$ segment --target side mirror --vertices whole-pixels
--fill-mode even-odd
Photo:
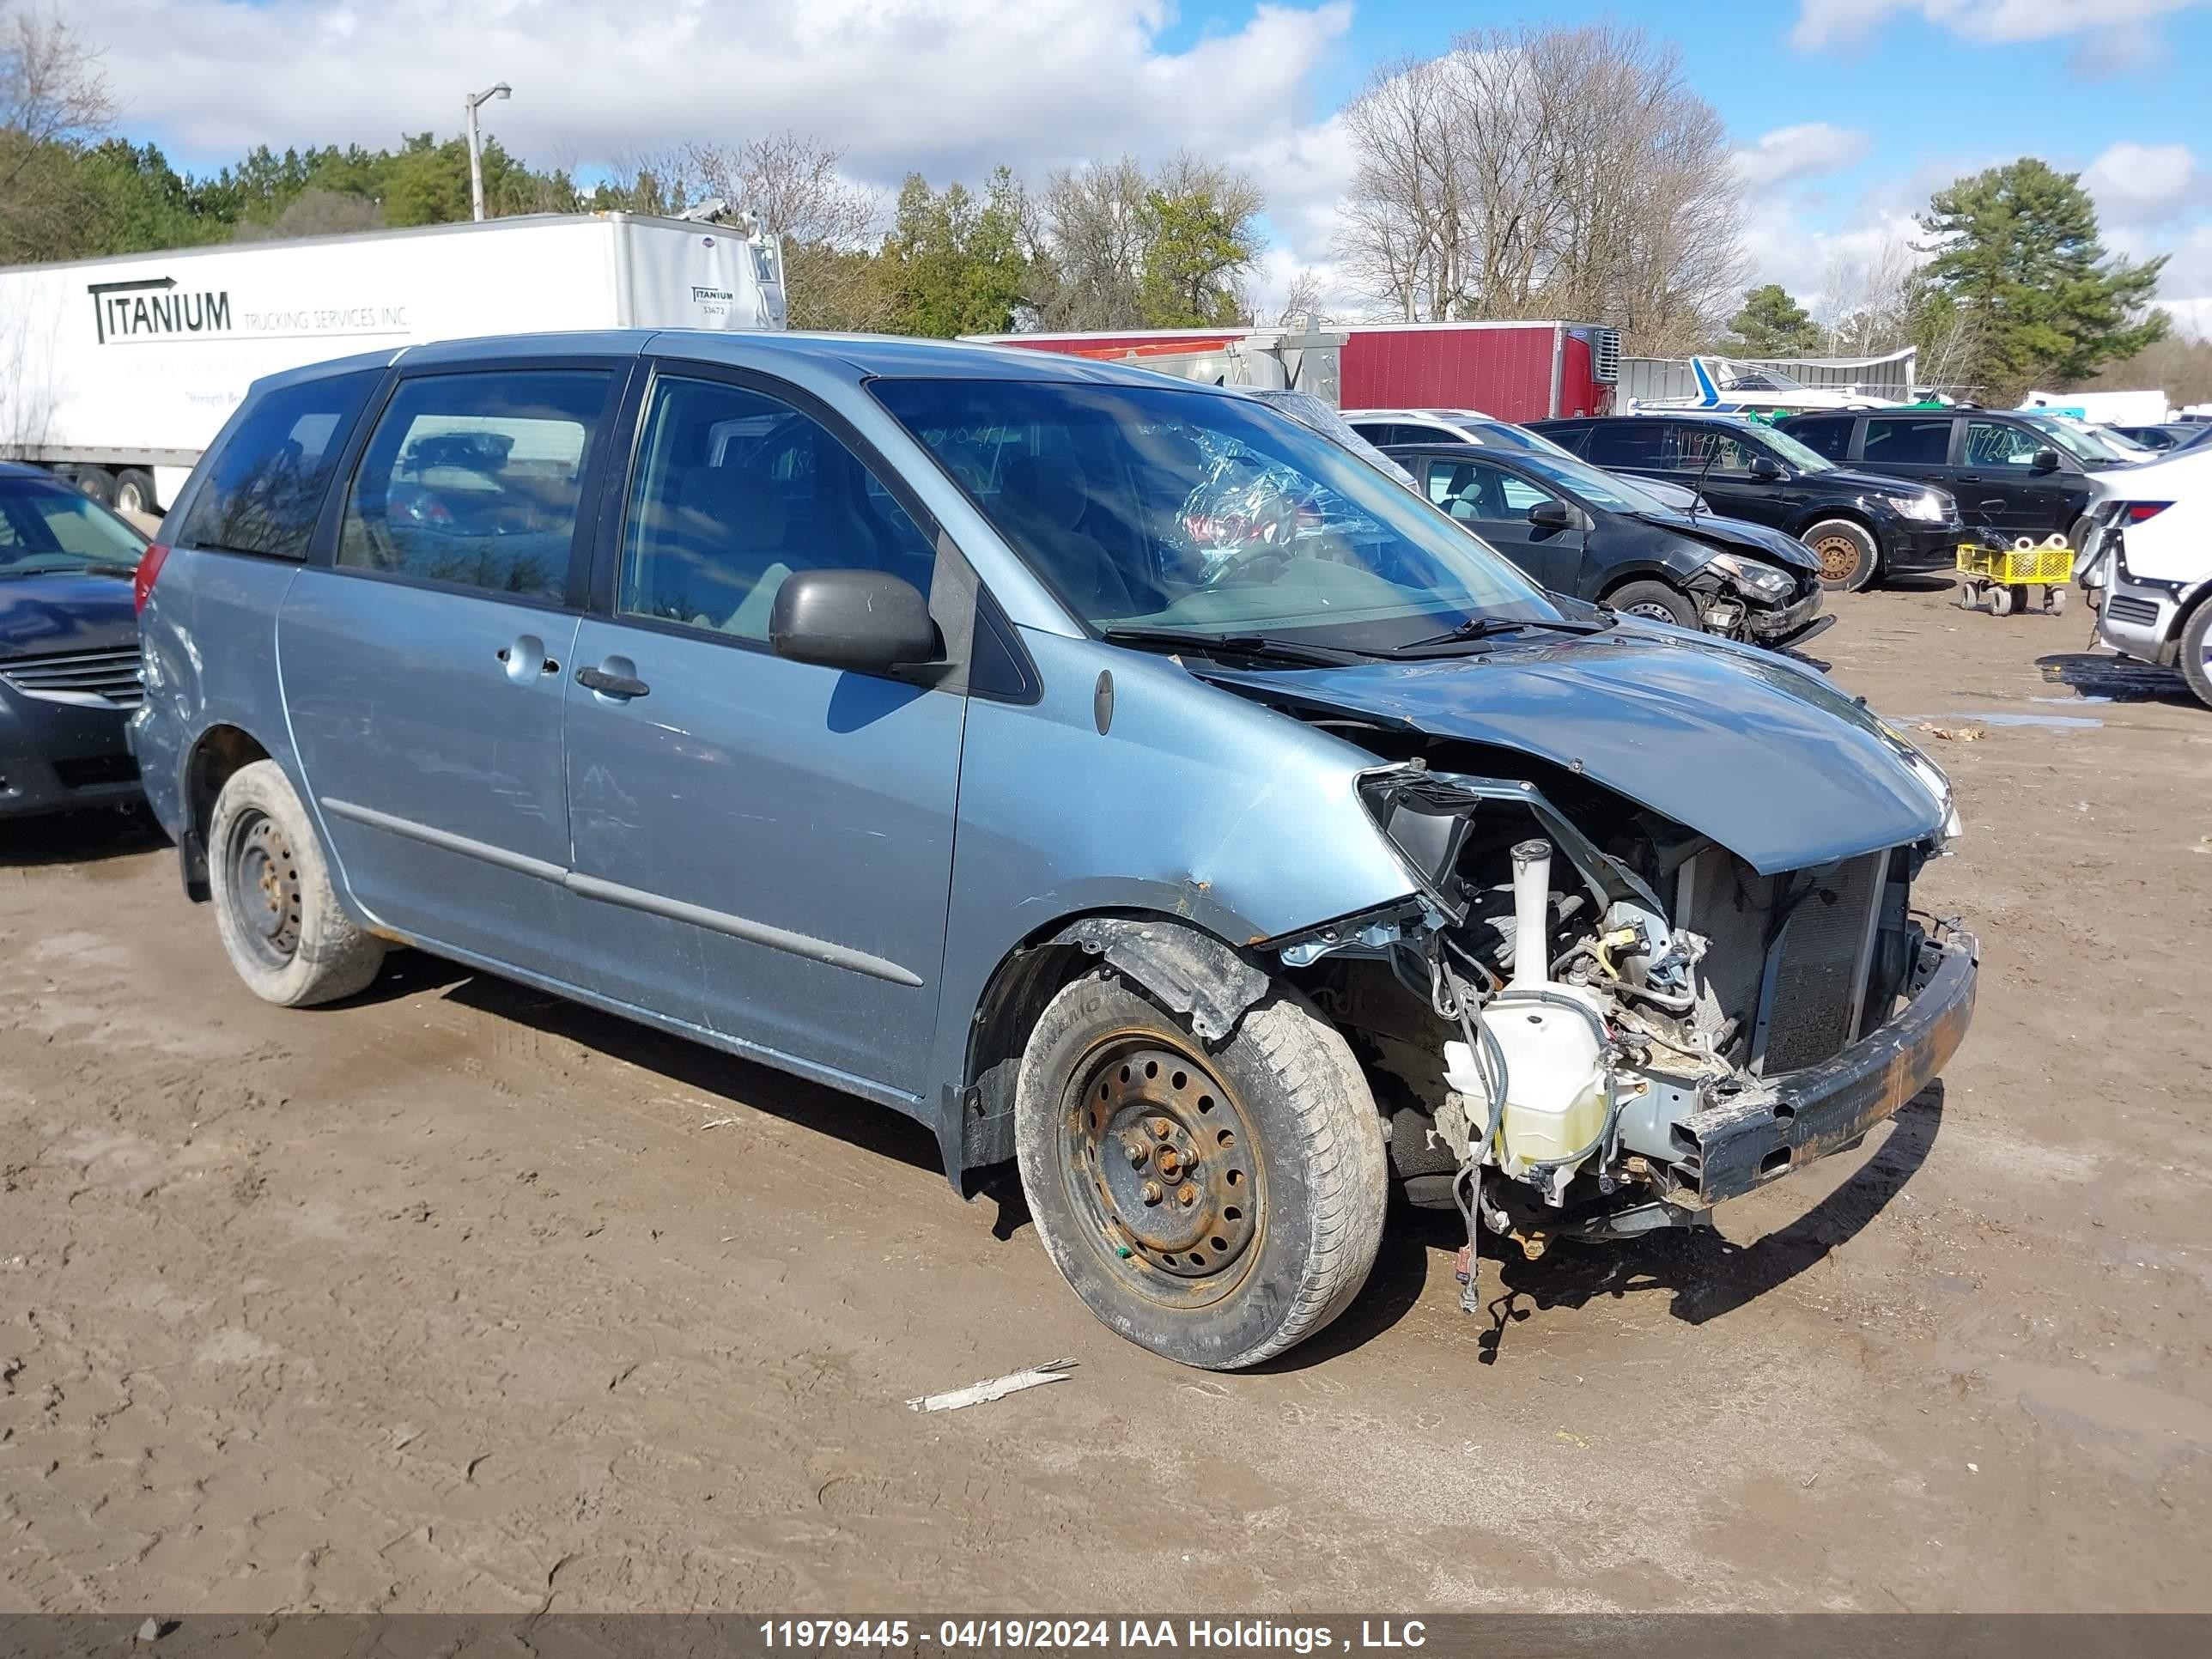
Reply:
[[[1535,528],[1555,531],[1571,528],[1575,517],[1566,503],[1547,497],[1531,505],[1527,513],[1528,521]]]
[[[942,643],[923,595],[913,585],[888,573],[860,569],[817,569],[793,572],[777,591],[771,611],[769,640],[777,654],[799,660],[878,676],[934,661],[942,656]]]
[[[2034,453],[2030,460],[2030,471],[2036,474],[2048,474],[2057,471],[2061,464],[2059,454],[2054,449],[2044,448]]]
[[[1748,474],[1753,480],[1764,483],[1774,482],[1784,477],[1783,469],[1771,459],[1764,455],[1754,455],[1748,461]]]

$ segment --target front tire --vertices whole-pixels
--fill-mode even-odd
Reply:
[[[280,766],[265,759],[241,768],[227,781],[218,796],[207,837],[210,886],[219,934],[234,968],[256,995],[283,1006],[305,1006],[337,1000],[365,989],[380,968],[386,945],[356,925],[340,908],[314,827]]]
[[[2200,603],[2182,631],[2178,653],[2178,664],[2191,690],[2202,702],[2212,707],[2212,599]]]
[[[1696,603],[1689,596],[1663,582],[1654,580],[1628,581],[1607,595],[1605,603],[1620,613],[1674,624],[1695,631],[1702,630],[1703,623]]]
[[[1387,1157],[1378,1112],[1345,1039],[1286,987],[1246,1012],[1228,1040],[1212,1048],[1111,972],[1100,971],[1069,984],[1045,1008],[1024,1050],[1016,1100],[1017,1151],[1024,1188],[1042,1243],[1065,1279],[1102,1322],[1134,1342],[1178,1363],[1216,1370],[1244,1368],[1280,1353],[1331,1322],[1357,1296],[1373,1265],[1387,1206]]]
[[[1870,530],[1854,521],[1838,519],[1819,522],[1805,531],[1800,538],[1814,553],[1820,564],[1821,586],[1831,592],[1859,592],[1874,580],[1880,568],[1880,549]]]

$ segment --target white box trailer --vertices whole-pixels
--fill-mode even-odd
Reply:
[[[781,329],[787,317],[779,246],[773,234],[745,226],[611,214],[533,216],[370,234],[198,247],[93,261],[0,269],[0,457],[45,464],[97,497],[137,511],[160,512],[252,381],[272,372],[369,349],[493,334],[630,327]]]

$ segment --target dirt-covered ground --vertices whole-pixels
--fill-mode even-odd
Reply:
[[[1444,1227],[1398,1221],[1366,1297],[1340,1324],[1264,1375],[1179,1370],[1110,1337],[1060,1285],[1021,1216],[952,1195],[921,1132],[871,1108],[416,956],[353,1006],[291,1014],[256,1003],[225,966],[209,914],[180,897],[168,848],[111,820],[0,830],[0,1609],[1227,1608],[2203,1608],[2212,1605],[2212,1146],[2204,938],[2212,908],[2212,717],[2171,682],[2083,654],[2087,618],[1966,615],[1926,587],[1846,599],[1820,650],[1841,683],[1919,735],[1959,782],[1969,836],[1922,890],[1978,930],[1985,955],[1977,1024],[1944,1083],[1857,1152],[1723,1211],[1722,1235],[1486,1263],[1495,1317],[1462,1316]],[[958,1413],[916,1415],[907,1398],[1067,1355],[1073,1379]]]

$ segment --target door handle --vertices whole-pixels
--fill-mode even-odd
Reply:
[[[598,667],[587,666],[576,670],[574,677],[577,683],[601,695],[619,699],[630,699],[647,696],[650,689],[646,683],[635,678],[611,672]]]

